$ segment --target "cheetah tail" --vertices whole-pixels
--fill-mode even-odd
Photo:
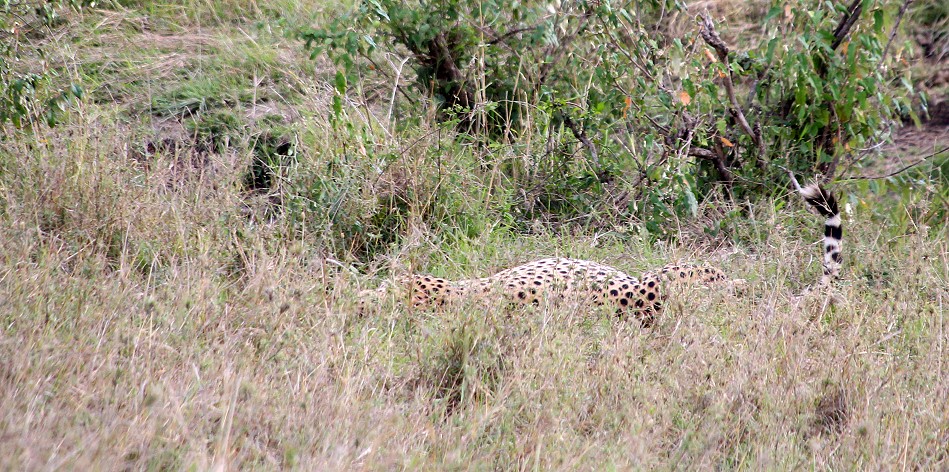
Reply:
[[[800,193],[806,202],[817,210],[822,216],[826,218],[824,226],[824,237],[823,274],[820,281],[821,286],[828,284],[834,279],[839,278],[840,270],[842,263],[842,223],[837,200],[833,195],[818,184],[812,184],[800,189]]]

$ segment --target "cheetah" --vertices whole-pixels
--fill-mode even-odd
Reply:
[[[631,315],[646,325],[661,313],[667,290],[674,287],[702,284],[708,285],[728,281],[723,271],[713,267],[670,264],[637,278],[615,268],[592,261],[566,258],[545,258],[504,270],[488,277],[458,281],[424,275],[405,277],[398,281],[398,286],[411,288],[411,304],[415,307],[443,306],[479,296],[501,296],[512,303],[537,305],[544,299],[556,301],[570,300],[598,306],[608,304],[615,306],[619,315]],[[389,287],[385,286],[373,292],[376,296],[386,294]],[[744,281],[730,281],[737,285]]]
[[[669,292],[698,285],[726,285],[737,287],[744,285],[744,280],[728,278],[722,270],[708,266],[670,264],[636,278],[618,269],[592,261],[566,258],[544,258],[498,272],[488,277],[457,281],[425,275],[413,275],[398,279],[396,285],[415,308],[450,305],[477,297],[493,297],[498,295],[515,304],[539,304],[542,300],[559,301],[569,300],[587,303],[598,306],[606,304],[615,307],[618,315],[637,319],[646,327],[661,313]],[[827,218],[825,224],[823,275],[820,283],[825,284],[838,277],[840,272],[842,234],[840,218],[835,197],[817,184],[798,190],[806,202]],[[360,292],[360,302],[365,304],[384,296],[390,289],[387,283],[378,289]]]

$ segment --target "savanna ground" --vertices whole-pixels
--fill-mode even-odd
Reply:
[[[325,7],[298,1],[191,1],[86,10],[72,16],[51,36],[33,38],[50,46],[48,61],[87,90],[58,127],[5,128],[0,147],[0,462],[3,470],[228,469],[694,469],[944,469],[949,467],[949,262],[944,180],[910,179],[901,192],[863,193],[843,182],[835,186],[846,204],[843,278],[833,291],[805,291],[820,274],[820,222],[794,195],[754,202],[702,201],[702,219],[729,218],[727,237],[702,230],[704,221],[681,220],[672,240],[652,237],[634,220],[589,228],[535,222],[515,231],[506,197],[493,192],[502,171],[482,166],[484,154],[511,152],[460,144],[432,118],[412,133],[387,130],[388,94],[353,114],[363,134],[345,133],[327,121],[333,89],[328,63],[309,59],[301,44],[286,33],[296,25],[322,21]],[[750,283],[742,295],[705,291],[676,297],[662,318],[649,330],[581,305],[514,309],[500,303],[457,307],[439,312],[406,310],[396,299],[359,311],[355,294],[403,271],[420,271],[456,278],[485,275],[535,258],[556,255],[596,260],[636,274],[675,260],[707,261]],[[365,257],[366,240],[330,233],[371,217],[376,205],[408,201],[400,236]],[[940,128],[928,127],[933,137],[874,163],[877,171],[947,144]],[[718,2],[729,16],[742,4]],[[328,213],[338,225],[315,226]],[[384,169],[369,154],[390,156]],[[945,84],[933,83],[933,95],[945,94]],[[427,201],[438,187],[440,201]]]

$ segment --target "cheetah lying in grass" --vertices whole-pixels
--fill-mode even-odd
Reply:
[[[395,286],[414,307],[443,306],[478,297],[500,296],[515,304],[538,304],[544,299],[553,301],[570,300],[590,303],[594,305],[611,304],[621,316],[633,316],[646,325],[661,313],[667,293],[698,285],[722,285],[739,286],[745,283],[740,279],[730,280],[722,271],[714,267],[690,265],[668,265],[654,271],[644,273],[640,278],[633,277],[615,268],[590,261],[562,258],[545,258],[514,267],[483,278],[455,281],[424,275],[413,275],[399,279]],[[817,184],[799,190],[806,202],[815,208],[826,218],[825,222],[823,284],[838,276],[841,262],[841,223],[835,198]],[[364,291],[359,295],[362,303],[378,300],[391,290],[387,283],[378,289]]]
[[[570,300],[598,305],[610,304],[616,306],[619,314],[632,315],[646,324],[661,312],[666,291],[671,288],[699,284],[709,285],[728,281],[726,275],[717,268],[688,265],[668,265],[658,270],[645,273],[639,278],[633,277],[615,268],[590,261],[564,258],[547,258],[526,263],[497,273],[491,276],[472,280],[450,281],[442,278],[420,275],[403,278],[396,283],[401,287],[411,287],[411,304],[416,307],[449,305],[478,296],[501,296],[516,304],[538,304],[544,299],[556,301]],[[381,296],[388,292],[389,287],[384,286],[368,295]],[[744,281],[734,280],[730,284],[738,285]]]

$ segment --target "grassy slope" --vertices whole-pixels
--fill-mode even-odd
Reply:
[[[311,7],[288,0],[263,12],[252,2],[221,0],[90,13],[74,22],[55,46],[67,74],[81,80],[91,95],[62,127],[0,142],[0,406],[0,469],[171,468],[434,468],[474,465],[478,468],[830,468],[946,467],[949,460],[949,258],[946,229],[879,223],[874,201],[851,200],[856,213],[846,219],[846,271],[832,308],[822,294],[796,296],[819,272],[819,221],[797,205],[759,203],[750,219],[737,224],[731,240],[677,246],[649,245],[634,237],[510,233],[492,218],[491,176],[477,175],[474,155],[435,133],[419,132],[419,143],[397,158],[419,200],[432,185],[449,186],[473,237],[459,237],[409,218],[409,236],[385,264],[457,277],[480,275],[540,256],[559,255],[596,259],[636,273],[677,258],[709,261],[751,282],[743,296],[712,292],[678,299],[658,325],[647,331],[578,306],[513,310],[501,305],[459,307],[443,313],[407,312],[394,300],[361,314],[354,309],[356,290],[374,282],[348,269],[350,260],[315,229],[292,231],[286,217],[267,212],[268,197],[243,191],[252,141],[264,131],[284,130],[300,143],[298,161],[280,172],[287,181],[312,181],[328,164],[362,166],[363,143],[340,137],[325,121],[330,90],[298,44],[265,26],[278,17],[304,22]],[[188,121],[190,109],[239,123],[231,141],[205,154],[196,136],[215,123]],[[375,137],[378,155],[405,150],[404,137]],[[354,185],[354,191],[377,195],[385,182]],[[445,164],[429,158],[445,149]]]

